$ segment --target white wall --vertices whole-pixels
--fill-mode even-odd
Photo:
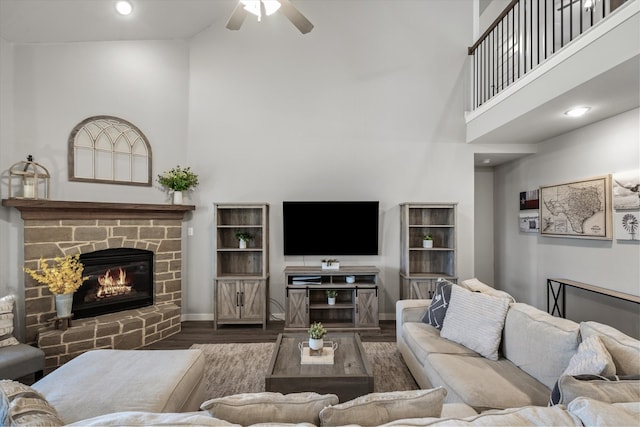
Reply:
[[[466,278],[473,274],[473,152],[464,141],[464,104],[466,47],[471,43],[472,12],[471,1],[368,1],[364,12],[360,0],[334,2],[308,1],[301,8],[317,27],[304,37],[280,14],[259,24],[248,18],[239,32],[226,31],[221,20],[189,42],[127,42],[24,45],[15,46],[14,123],[18,131],[14,141],[3,140],[1,145],[16,144],[11,161],[2,160],[3,168],[31,153],[52,172],[52,199],[65,200],[161,203],[166,201],[160,189],[67,182],[67,139],[72,128],[86,117],[99,114],[116,115],[134,123],[147,135],[153,148],[154,175],[178,164],[191,166],[200,176],[200,185],[191,197],[197,208],[185,225],[194,229],[193,237],[184,237],[183,311],[186,319],[212,319],[213,250],[212,229],[213,203],[243,201],[271,203],[271,298],[284,304],[283,270],[286,264],[316,265],[320,259],[282,256],[282,200],[379,200],[381,205],[381,255],[373,257],[342,257],[345,264],[377,265],[382,269],[381,317],[392,317],[398,293],[399,240],[399,203],[407,201],[458,201],[460,238],[459,275]],[[0,253],[17,252],[21,246],[20,236],[10,236]],[[12,260],[7,267],[21,283],[21,260]],[[20,220],[13,218],[8,227],[21,228]]]
[[[626,242],[579,239],[543,237],[518,231],[519,192],[537,188],[541,185],[551,185],[640,168],[640,125],[639,110],[636,109],[540,143],[538,154],[495,168],[495,243],[496,285],[512,294],[519,300],[546,310],[546,278],[564,278],[636,295],[640,295],[640,245]],[[577,321],[595,320],[607,323],[633,336],[640,336],[640,312],[637,305],[581,291],[567,290],[567,317]]]
[[[51,198],[57,200],[165,203],[165,194],[159,187],[141,187],[69,182],[67,168],[67,145],[69,135],[74,126],[86,118],[95,115],[113,115],[132,122],[145,133],[153,148],[154,177],[160,171],[186,161],[188,98],[188,47],[185,41],[114,42],[28,45],[14,45],[0,41],[0,88],[2,92],[0,103],[0,166],[5,174],[11,165],[26,158],[30,153],[51,172]],[[24,286],[23,281],[22,222],[18,211],[12,208],[0,208],[0,290],[3,294],[9,290],[20,297],[18,308],[23,307]],[[3,197],[6,197],[6,182],[2,181]]]
[[[493,185],[494,173],[493,168],[481,167],[475,168],[474,183],[474,198],[475,202],[474,215],[474,237],[475,245],[474,256],[475,266],[474,275],[484,283],[495,284],[494,271],[494,204]]]
[[[119,42],[24,45],[16,46],[15,65],[15,119],[16,137],[14,143],[20,147],[17,153],[21,159],[30,153],[51,172],[52,199],[66,200],[163,202],[164,198],[160,190],[128,186],[69,182],[67,170],[67,142],[72,128],[87,117],[98,115],[113,115],[132,122],[146,135],[152,145],[154,172],[159,172],[185,160],[187,140],[188,50],[186,42]]]
[[[364,12],[361,1],[322,2],[310,0],[300,7],[316,28],[303,37],[279,14],[259,24],[249,18],[237,33],[215,25],[195,38],[191,44],[189,163],[203,174],[205,184],[194,195],[198,205],[194,218],[195,235],[191,240],[191,255],[189,266],[189,288],[186,306],[189,313],[211,313],[212,279],[212,203],[241,201],[268,202],[271,206],[271,298],[284,303],[283,268],[292,264],[318,265],[321,257],[284,257],[282,243],[282,200],[380,200],[381,212],[381,249],[378,257],[341,257],[343,264],[376,265],[382,269],[381,316],[391,317],[398,294],[399,240],[399,203],[407,201],[459,201],[460,237],[473,233],[473,161],[471,148],[465,145],[463,116],[466,49],[471,37],[471,3],[443,1],[369,1]],[[472,275],[473,245],[461,247],[459,262],[461,275]]]
[[[481,13],[480,17],[480,21],[479,36],[483,34],[495,20],[506,8],[512,0],[490,0],[486,6],[486,7]]]
[[[14,46],[0,37],[0,198],[7,198],[7,182],[8,170],[11,165],[22,159],[14,157],[14,127],[13,104],[14,97],[13,82]],[[19,215],[7,209],[0,208],[0,297],[11,294],[17,296],[15,323],[18,337],[22,338],[21,331],[24,325],[24,320],[22,315],[24,307],[23,287],[21,282],[18,278],[18,274],[13,267],[22,260],[22,255],[15,250],[15,245],[12,245],[20,236],[16,222],[20,222]]]

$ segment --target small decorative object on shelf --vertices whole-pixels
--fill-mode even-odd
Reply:
[[[50,175],[47,169],[43,166],[33,161],[33,156],[28,155],[27,160],[16,163],[10,167],[9,171],[8,190],[8,198],[33,199],[48,199],[50,187]]]
[[[239,248],[242,249],[246,249],[247,247],[247,242],[253,239],[255,237],[251,234],[246,232],[236,232],[235,235],[239,242]]]
[[[157,179],[158,183],[170,190],[173,194],[173,204],[182,204],[183,200],[183,192],[188,191],[194,188],[199,184],[198,175],[192,172],[190,167],[182,168],[178,165],[172,169],[159,175]]]
[[[432,248],[433,246],[433,237],[430,235],[425,235],[423,238],[423,248]]]
[[[56,309],[56,314],[59,319],[71,317],[71,311],[73,299],[73,294],[88,278],[88,276],[83,276],[84,265],[79,261],[79,254],[74,255],[67,255],[63,258],[58,256],[54,258],[56,265],[51,267],[43,258],[40,259],[39,266],[42,273],[28,268],[24,268],[25,272],[38,282],[47,285],[50,292],[55,295]]]
[[[324,260],[324,258],[321,262],[321,266],[323,270],[339,270],[340,264],[338,260],[336,259],[332,259]]]
[[[327,332],[323,326],[321,322],[314,322],[310,327],[308,331],[309,335],[309,348],[312,350],[319,350],[323,349],[324,344],[323,339]]]
[[[352,275],[348,275],[350,276],[346,276],[345,279],[346,283],[351,284],[355,283],[356,277]]]
[[[338,291],[334,289],[329,289],[331,290],[327,290],[326,293],[328,300],[328,304],[331,305],[335,305],[336,301],[336,298],[338,294]]]

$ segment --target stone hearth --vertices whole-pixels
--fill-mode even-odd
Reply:
[[[66,330],[55,329],[52,320],[55,316],[55,301],[47,287],[36,282],[29,276],[25,274],[25,305],[27,342],[38,344],[47,355],[46,367],[51,370],[85,351],[95,348],[133,349],[149,344],[181,331],[182,223],[185,213],[196,208],[191,205],[157,205],[114,203],[72,202],[41,200],[5,199],[1,205],[19,208],[24,224],[24,265],[37,270],[39,259],[123,247],[149,250],[154,252],[154,280],[155,284],[154,305],[147,307],[73,321],[72,326]]]

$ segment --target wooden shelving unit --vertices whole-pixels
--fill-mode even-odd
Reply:
[[[261,324],[266,330],[269,274],[269,204],[215,204],[215,273],[214,296],[214,328],[224,324]],[[239,232],[250,233],[254,238],[248,242],[247,248],[241,249],[235,234]]]
[[[307,330],[312,322],[322,322],[325,328],[333,330],[360,330],[379,329],[378,306],[378,288],[377,284],[379,270],[374,267],[345,266],[337,270],[323,270],[319,267],[289,267],[285,268],[286,292],[286,311],[285,330],[290,331]],[[326,294],[326,290],[336,290],[338,294],[334,305],[329,305]],[[354,283],[347,283],[347,276],[354,276]]]
[[[456,203],[402,203],[401,208],[401,246],[400,299],[431,298],[435,290],[435,285],[438,278],[444,278],[453,282],[457,282]],[[425,234],[433,235],[433,248],[423,248],[422,241]]]

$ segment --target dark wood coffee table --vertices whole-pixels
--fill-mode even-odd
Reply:
[[[373,371],[366,357],[359,335],[355,333],[329,333],[324,339],[328,341],[338,342],[338,346],[334,354],[334,363],[330,365],[301,364],[301,354],[298,344],[304,341],[308,341],[308,334],[283,333],[278,336],[265,380],[265,391],[286,393],[303,392],[316,392],[322,394],[331,393],[336,394],[341,403],[374,391]]]

